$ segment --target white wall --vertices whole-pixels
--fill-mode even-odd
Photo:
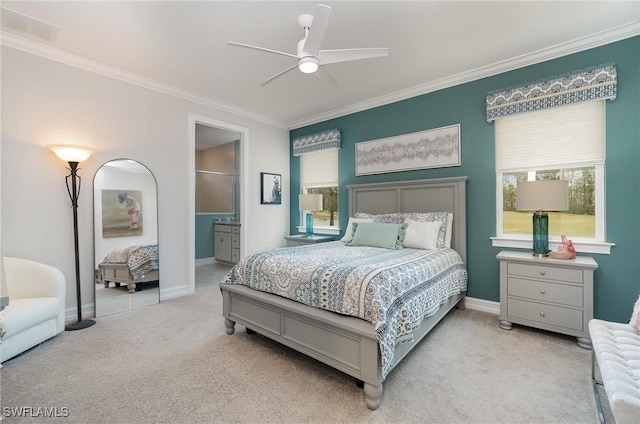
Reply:
[[[188,230],[189,180],[188,155],[189,114],[196,114],[248,128],[250,135],[247,148],[248,180],[242,183],[247,188],[243,227],[246,232],[245,254],[269,247],[282,246],[289,227],[289,141],[287,130],[109,78],[2,45],[1,81],[2,91],[2,149],[1,186],[2,221],[1,242],[3,254],[40,261],[60,268],[67,278],[67,300],[68,316],[73,316],[75,301],[72,213],[64,179],[67,174],[66,165],[44,145],[63,142],[91,146],[98,151],[79,166],[82,183],[78,212],[83,309],[93,311],[93,230],[92,179],[98,168],[107,161],[119,158],[130,158],[145,164],[155,175],[158,185],[161,298],[163,293],[183,293],[188,284],[190,245],[194,239]],[[280,172],[283,177],[283,202],[281,206],[260,205],[260,171]]]

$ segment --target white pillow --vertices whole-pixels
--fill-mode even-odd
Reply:
[[[363,218],[356,218],[350,217],[346,228],[345,233],[341,241],[347,243],[352,241],[353,237],[353,228],[352,224],[354,223],[367,222],[373,222],[373,219]]]
[[[447,223],[445,235],[445,247],[450,248],[451,248],[452,233],[453,213],[449,212],[447,218]]]
[[[404,222],[408,224],[402,246],[408,248],[424,249],[433,250],[437,248],[438,237],[441,227],[441,221],[416,221],[408,219]]]

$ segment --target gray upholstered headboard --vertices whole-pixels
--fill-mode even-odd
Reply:
[[[466,264],[466,186],[467,176],[459,177],[419,180],[362,184],[348,185],[349,195],[349,216],[353,217],[356,212],[375,214],[402,212],[436,212],[445,211],[454,213],[453,225],[452,246],[461,256]]]

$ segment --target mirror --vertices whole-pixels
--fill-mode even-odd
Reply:
[[[95,316],[100,317],[158,303],[160,298],[159,280],[158,231],[157,206],[157,186],[155,177],[146,166],[136,161],[127,159],[119,159],[108,162],[98,169],[94,177],[94,247],[95,291]]]

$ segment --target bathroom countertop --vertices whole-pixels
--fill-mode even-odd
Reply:
[[[222,219],[220,220],[215,220],[214,222],[214,226],[215,224],[228,225],[237,226],[241,226],[241,223],[237,221],[226,221]]]

